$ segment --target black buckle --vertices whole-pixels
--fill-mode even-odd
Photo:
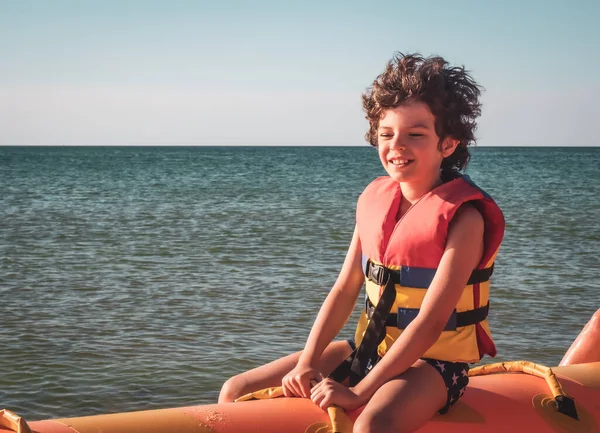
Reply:
[[[388,270],[384,267],[380,265],[377,265],[369,261],[369,274],[368,276],[372,281],[381,286],[387,284],[388,276]]]

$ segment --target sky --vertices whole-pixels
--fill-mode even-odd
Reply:
[[[0,145],[365,145],[366,120],[362,111],[361,96],[396,52],[441,55],[453,65],[464,65],[485,89],[482,97],[483,111],[477,134],[480,146],[600,146],[595,126],[600,120],[600,0],[408,1],[355,1],[319,0],[291,1],[175,0],[166,1],[102,0],[0,0]]]

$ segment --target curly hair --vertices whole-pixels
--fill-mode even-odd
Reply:
[[[454,153],[443,160],[441,170],[443,174],[455,173],[465,168],[470,158],[468,146],[475,143],[476,118],[481,114],[481,105],[479,99],[482,89],[463,67],[452,67],[442,57],[436,56],[425,58],[418,54],[407,54],[397,53],[387,65],[383,73],[378,76],[362,97],[365,116],[369,123],[369,130],[364,136],[370,144],[377,147],[377,131],[380,120],[386,109],[394,108],[408,101],[418,101],[427,104],[435,118],[435,130],[440,139],[440,144],[448,137],[460,141]]]

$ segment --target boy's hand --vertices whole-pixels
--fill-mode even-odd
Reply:
[[[324,410],[333,405],[340,407],[348,411],[356,409],[366,404],[363,398],[354,392],[353,388],[349,388],[331,379],[328,378],[323,380],[312,388],[310,397],[312,401]]]
[[[309,366],[298,365],[283,378],[282,385],[284,396],[289,397],[299,397],[310,398],[311,392],[311,383],[322,381],[322,376],[320,372]]]

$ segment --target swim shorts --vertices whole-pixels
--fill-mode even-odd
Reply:
[[[424,361],[436,369],[440,374],[446,385],[447,391],[447,397],[446,404],[437,412],[440,414],[445,414],[459,399],[464,393],[469,380],[468,372],[470,367],[468,363],[443,361],[429,358],[420,358]],[[353,339],[348,339],[348,343],[353,350],[356,350],[356,345]]]
[[[468,363],[443,361],[429,358],[422,358],[422,360],[435,368],[441,375],[446,385],[447,393],[447,400],[445,406],[438,411],[439,414],[445,414],[459,399],[464,393],[469,380],[468,372],[470,367]]]

